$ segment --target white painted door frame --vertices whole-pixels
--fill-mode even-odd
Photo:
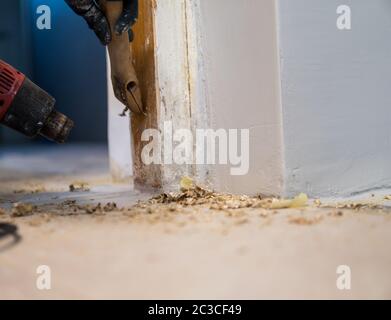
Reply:
[[[199,127],[209,127],[207,124],[209,120],[205,92],[205,85],[203,81],[203,57],[200,44],[199,33],[199,23],[197,16],[199,7],[198,1],[186,0],[177,0],[173,1],[157,1],[153,17],[155,26],[156,52],[156,82],[159,89],[156,98],[158,106],[158,127],[163,128],[165,122],[172,121],[173,128],[192,129]],[[109,149],[111,173],[115,180],[124,180],[134,173],[131,169],[132,164],[130,131],[126,120],[117,116],[123,108],[120,102],[115,99],[110,78],[110,67],[108,63],[107,71],[108,75],[109,135]],[[174,188],[178,179],[184,175],[196,175],[206,182],[208,169],[206,167],[167,165],[162,167],[161,186],[167,189]]]
[[[171,122],[174,131],[180,129],[190,129],[195,137],[195,129],[250,129],[250,166],[248,174],[241,176],[231,176],[229,167],[225,165],[188,165],[166,164],[160,166],[160,186],[167,190],[177,189],[180,178],[185,175],[195,176],[199,182],[207,184],[217,189],[238,193],[257,193],[282,194],[283,173],[280,90],[275,0],[245,0],[245,6],[239,5],[236,0],[165,0],[154,2],[153,17],[155,40],[156,83],[157,119],[157,126],[160,131],[164,131],[166,122]],[[113,133],[112,143],[118,144],[121,133]],[[110,156],[115,159],[115,153]]]

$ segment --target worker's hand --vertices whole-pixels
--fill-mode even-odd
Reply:
[[[98,0],[65,0],[68,5],[72,8],[75,13],[83,17],[87,22],[89,26],[96,34],[103,45],[108,45],[111,41],[112,38],[110,26],[104,14],[101,10],[98,4]],[[138,16],[138,0],[106,0],[109,1],[123,1],[123,11],[114,28],[115,32],[119,35],[125,32],[129,32],[129,38],[132,42],[134,37],[131,28],[137,20]]]
[[[133,25],[137,22],[139,10],[138,9],[138,0],[122,0],[123,2],[123,11],[114,28],[117,35],[121,35],[125,32],[129,32],[129,39],[131,43],[134,39],[134,35],[132,29]],[[107,0],[110,1],[119,1],[117,0]]]

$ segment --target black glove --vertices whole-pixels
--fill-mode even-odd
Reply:
[[[110,26],[104,14],[99,7],[96,0],[64,0],[72,9],[75,13],[81,16],[85,19],[89,26],[96,34],[103,45],[107,45],[110,43],[112,38]],[[131,27],[134,25],[138,18],[138,0],[107,0],[110,1],[123,1],[123,11],[114,28],[115,32],[119,35],[125,32],[129,32],[129,40],[133,41],[134,36]]]

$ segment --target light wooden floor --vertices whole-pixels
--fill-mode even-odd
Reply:
[[[57,214],[12,218],[7,215],[0,216],[0,222],[18,226],[21,242],[9,247],[10,238],[0,239],[0,299],[21,298],[27,299],[54,298],[125,298],[194,299],[237,298],[391,298],[391,215],[388,208],[353,211],[344,209],[341,217],[334,210],[310,207],[304,210],[282,210],[265,217],[255,211],[238,217],[202,212],[178,212],[172,219],[134,220],[119,212],[111,212],[100,216],[88,215],[62,216]],[[130,184],[112,184],[107,174],[108,165],[104,148],[83,146],[24,150],[3,149],[0,153],[0,207],[9,210],[15,202],[54,205],[73,198],[80,203],[115,202],[120,206],[130,206],[140,199],[146,199],[151,195],[133,191]],[[336,288],[337,267],[341,265],[348,265],[352,271],[352,290],[342,292]],[[40,264],[51,267],[52,290],[41,291],[36,288],[37,268]],[[76,194],[67,192],[69,184],[78,179],[89,183],[92,191]],[[293,223],[292,217],[302,217],[314,223],[308,225]],[[384,195],[378,191],[373,199],[380,202]],[[44,189],[35,194],[27,193],[40,188]]]

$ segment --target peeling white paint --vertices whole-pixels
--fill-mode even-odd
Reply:
[[[165,187],[176,186],[179,178],[186,174],[195,175],[199,182],[208,183],[217,189],[240,193],[257,193],[280,194],[282,190],[283,164],[282,147],[281,117],[277,45],[275,0],[262,2],[255,0],[246,0],[239,5],[235,0],[174,0],[172,1],[158,1],[156,9],[157,75],[161,105],[159,117],[159,125],[162,129],[164,121],[171,120],[175,129],[215,129],[250,129],[251,168],[249,174],[244,176],[231,176],[229,166],[221,165],[207,165],[187,166],[165,165],[163,169],[163,183]]]
[[[157,1],[155,14],[157,69],[157,80],[159,88],[159,101],[160,105],[158,117],[158,127],[163,129],[165,121],[171,121],[174,129],[191,129],[191,105],[189,87],[189,70],[187,32],[186,0],[167,0],[165,1]],[[178,182],[181,177],[192,173],[192,166],[167,165],[167,164],[163,166],[162,175],[162,184],[166,189],[177,188]]]

